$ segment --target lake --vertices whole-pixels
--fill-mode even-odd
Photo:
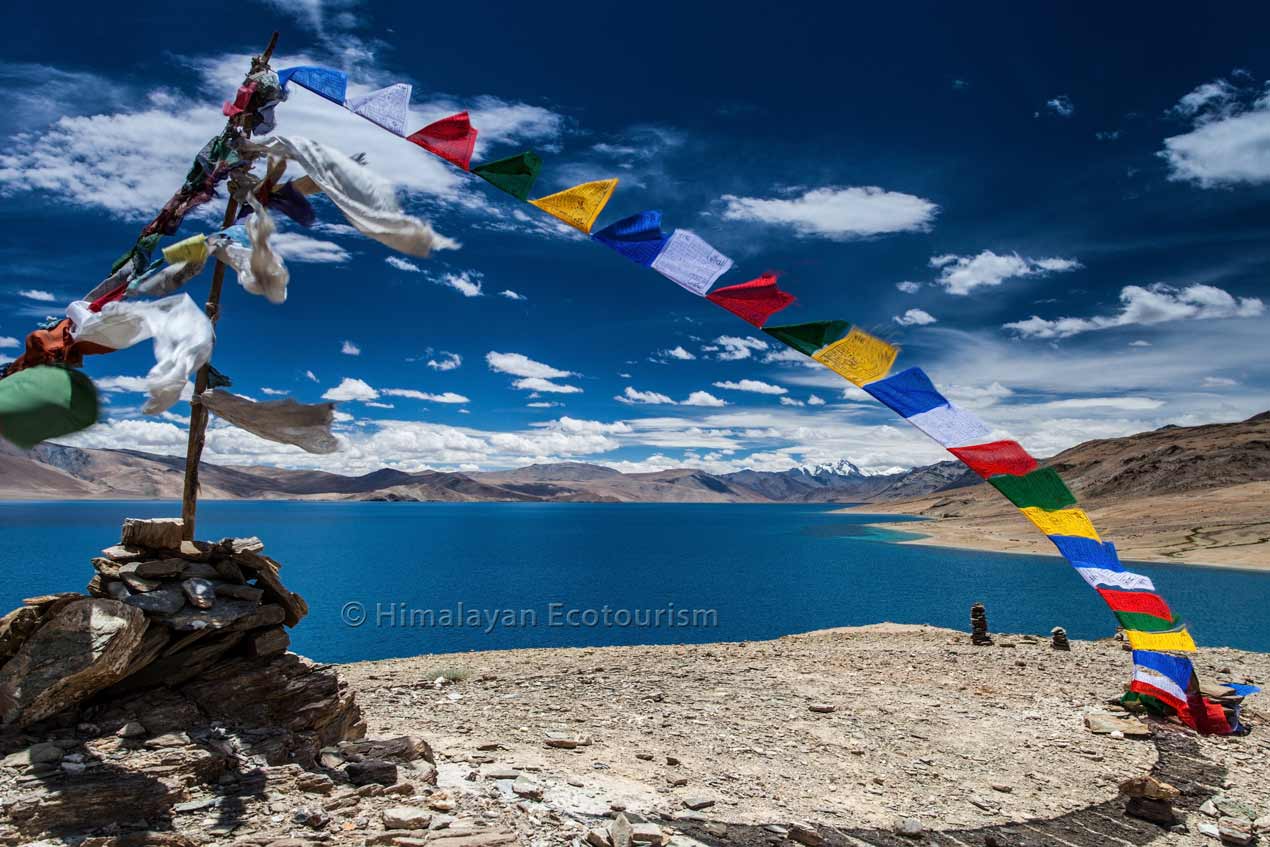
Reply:
[[[815,629],[887,621],[933,624],[967,630],[970,604],[984,601],[992,631],[1046,634],[1058,624],[1080,639],[1112,635],[1116,622],[1101,600],[1062,559],[896,544],[904,529],[921,530],[889,515],[894,530],[867,527],[868,516],[835,514],[825,505],[255,502],[200,503],[200,538],[258,534],[283,568],[284,583],[307,599],[312,613],[292,634],[294,650],[321,661],[340,662],[456,651],[534,647],[755,640]],[[122,518],[178,515],[177,502],[0,502],[0,610],[7,611],[29,595],[82,589],[93,573],[89,558],[118,539]],[[1270,594],[1270,573],[1143,563],[1132,568],[1149,575],[1201,644],[1270,651],[1270,626],[1264,616]]]

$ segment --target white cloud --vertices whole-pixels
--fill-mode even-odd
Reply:
[[[22,346],[20,342],[17,338],[6,336],[0,336],[0,349],[14,349]]]
[[[412,389],[395,389],[387,388],[380,391],[381,395],[401,397],[446,404],[466,404],[471,401],[465,396],[452,392],[444,392],[439,394],[420,391]]]
[[[508,289],[506,289],[499,292],[499,296],[515,301],[524,301],[528,299],[527,296],[521,294],[515,291]]]
[[[269,242],[276,252],[288,261],[296,263],[320,263],[341,264],[347,262],[352,258],[352,254],[342,246],[334,242],[321,240],[293,232],[281,232],[274,235]]]
[[[1120,397],[1093,397],[1077,398],[1029,404],[1027,408],[1030,412],[1037,413],[1052,411],[1097,409],[1102,408],[1126,411],[1147,411],[1157,409],[1165,405],[1163,401],[1153,398],[1133,396],[1122,396]]]
[[[790,363],[813,367],[821,366],[799,351],[784,346],[767,351],[761,358],[762,363]]]
[[[936,282],[951,294],[965,296],[977,288],[998,286],[1007,279],[1040,275],[1047,273],[1071,271],[1081,266],[1075,259],[1055,258],[1031,259],[1015,254],[999,255],[990,250],[985,250],[974,256],[949,254],[930,258],[930,266],[942,269]]]
[[[387,264],[401,271],[413,273],[421,273],[422,269],[414,263],[396,256],[389,256],[384,259]]]
[[[788,393],[786,388],[757,380],[749,379],[743,379],[739,381],[724,381],[714,382],[713,386],[718,388],[771,395],[782,395]]]
[[[1075,108],[1071,99],[1065,95],[1060,95],[1051,99],[1046,102],[1046,108],[1063,118],[1069,118],[1074,114]]]
[[[801,400],[787,396],[781,396],[780,401],[781,405],[799,407],[805,406],[805,402]]]
[[[93,383],[100,391],[135,393],[147,393],[148,389],[147,382],[143,377],[131,376],[108,376],[96,378]]]
[[[264,394],[271,396],[286,396],[289,392],[285,390],[280,390],[269,387],[263,387],[259,390]]]
[[[614,397],[618,402],[629,405],[646,404],[675,405],[675,401],[666,395],[655,392],[638,390],[628,385],[622,394]]]
[[[432,369],[443,372],[453,370],[459,368],[462,363],[462,357],[458,354],[445,351],[440,351],[437,358],[427,360],[427,366]]]
[[[728,405],[727,402],[703,390],[699,390],[691,393],[687,399],[680,404],[684,406],[711,407],[720,407]]]
[[[939,209],[936,204],[916,196],[875,187],[825,187],[805,191],[802,195],[788,198],[759,198],[724,195],[725,208],[722,216],[729,220],[752,221],[789,226],[800,236],[845,240],[897,232],[929,230]]]
[[[581,393],[582,389],[576,386],[557,383],[541,377],[526,377],[515,380],[512,384],[514,388],[544,393]]]
[[[364,381],[360,379],[344,377],[338,386],[330,389],[323,393],[322,399],[334,401],[372,401],[379,398],[380,393]]]
[[[305,370],[305,377],[311,381],[316,383],[320,381],[312,370]]]
[[[814,394],[811,394],[807,400],[807,404],[811,406],[816,406],[825,405],[825,400]]]
[[[521,353],[503,353],[491,351],[486,354],[486,360],[490,369],[495,372],[509,374],[513,376],[533,378],[560,378],[579,375],[572,372],[556,368],[551,366],[531,359]]]
[[[368,401],[363,404],[368,407],[383,409],[394,409],[395,407],[393,404],[380,402]]]
[[[1184,96],[1172,107],[1168,110],[1168,114],[1203,122],[1208,122],[1226,115],[1236,106],[1239,91],[1235,85],[1223,78],[1200,85]]]
[[[914,308],[907,310],[902,316],[894,316],[893,320],[902,326],[927,325],[937,322],[937,319],[922,309]]]
[[[1191,320],[1258,317],[1264,312],[1264,301],[1254,297],[1237,298],[1222,289],[1207,285],[1197,284],[1181,289],[1157,283],[1149,287],[1125,286],[1120,293],[1121,309],[1116,315],[1087,318],[1065,317],[1048,321],[1034,315],[1028,319],[1004,324],[1004,328],[1028,338],[1065,338],[1086,332],[1133,325],[1149,325],[1179,320]]]
[[[36,289],[20,289],[15,293],[19,296],[29,299],[41,302],[55,302],[57,299],[55,295],[48,291]]]
[[[457,290],[465,297],[475,297],[482,296],[482,289],[481,274],[475,271],[465,271],[460,273],[448,273],[434,280],[437,284]]]
[[[921,282],[903,281],[896,284],[896,288],[900,291],[907,294],[915,294],[922,286]]]
[[[737,361],[751,358],[752,354],[756,351],[761,351],[769,349],[769,345],[761,339],[749,337],[720,336],[709,345],[703,346],[703,352],[714,353],[714,358],[724,361]]]
[[[550,408],[563,406],[564,404],[559,402],[545,401],[534,401],[526,404],[527,408]]]
[[[665,358],[669,358],[684,361],[688,361],[695,360],[697,357],[692,353],[681,346],[659,351],[658,355]]]
[[[1188,132],[1166,138],[1159,154],[1169,165],[1171,179],[1196,183],[1201,187],[1211,188],[1244,183],[1255,184],[1270,182],[1270,92],[1248,85],[1240,86],[1226,80],[1220,79],[1198,87],[1186,95],[1170,110],[1171,114],[1192,120],[1192,129]]]
[[[1151,342],[1144,340],[1136,340],[1129,343],[1128,347],[1150,347],[1152,346]]]
[[[344,340],[340,350],[341,354],[352,356],[360,356],[361,350],[359,346],[351,341],[347,340]]]
[[[1238,385],[1238,381],[1229,378],[1205,376],[1201,384],[1206,387],[1232,387]]]

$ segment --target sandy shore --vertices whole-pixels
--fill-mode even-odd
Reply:
[[[345,665],[339,670],[357,690],[373,735],[414,734],[428,739],[436,749],[440,788],[458,816],[519,833],[522,844],[570,844],[623,811],[632,819],[657,823],[689,845],[688,835],[713,843],[786,844],[790,827],[801,821],[831,844],[891,844],[898,820],[920,820],[929,844],[970,844],[1024,842],[1002,833],[1015,832],[1036,844],[1198,844],[1207,841],[1195,831],[1205,816],[1191,812],[1189,833],[1171,832],[1124,817],[1116,785],[1127,777],[1202,762],[1208,788],[1191,788],[1194,807],[1215,791],[1270,813],[1270,740],[1259,734],[1243,738],[1200,738],[1175,726],[1153,723],[1154,739],[1120,739],[1087,731],[1084,719],[1121,691],[1130,669],[1128,654],[1116,642],[1076,642],[1067,654],[1032,636],[998,637],[996,647],[973,648],[964,634],[938,628],[884,624],[745,643],[572,649],[533,649],[429,656]],[[1270,655],[1218,649],[1199,654],[1204,670],[1239,679],[1270,679]],[[528,799],[511,791],[515,774],[542,794]],[[441,674],[458,680],[450,685],[433,682]],[[1035,836],[1049,828],[1063,840]],[[1162,751],[1185,751],[1168,762]]]
[[[1104,538],[1114,542],[1123,560],[1160,562],[1270,570],[1270,516],[1265,509],[1270,500],[1270,483],[1258,482],[1221,489],[1088,504],[1084,506]],[[1055,555],[1053,545],[1016,511],[956,492],[901,503],[858,506],[841,511],[848,513],[920,515],[929,519],[919,523],[881,525],[919,534],[923,537],[904,542],[990,551]]]

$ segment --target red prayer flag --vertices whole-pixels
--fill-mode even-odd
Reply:
[[[1140,592],[1105,589],[1098,589],[1098,592],[1112,610],[1118,612],[1147,614],[1168,621],[1173,621],[1172,613],[1163,598],[1153,592]]]
[[[249,105],[256,88],[256,84],[254,81],[246,85],[240,86],[237,91],[235,100],[231,102],[229,101],[224,102],[222,110],[223,114],[228,117],[233,117],[245,111]]]
[[[464,111],[433,123],[408,136],[406,139],[468,171],[478,132],[470,123],[468,112]]]
[[[718,289],[706,295],[709,300],[739,316],[757,327],[761,328],[769,317],[794,302],[794,296],[779,289],[776,282],[777,274],[768,272],[751,281]]]
[[[959,459],[984,479],[1001,474],[1016,476],[1024,476],[1039,467],[1036,460],[1028,454],[1022,446],[1012,439],[964,447],[947,448]]]

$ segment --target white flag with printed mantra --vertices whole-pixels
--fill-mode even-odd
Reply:
[[[733,266],[733,261],[716,250],[693,232],[685,230],[675,230],[651,265],[652,268],[681,286],[699,296],[704,296],[717,279]]]
[[[409,115],[409,106],[412,88],[410,84],[398,83],[346,101],[346,107],[355,113],[400,136],[405,136]]]

